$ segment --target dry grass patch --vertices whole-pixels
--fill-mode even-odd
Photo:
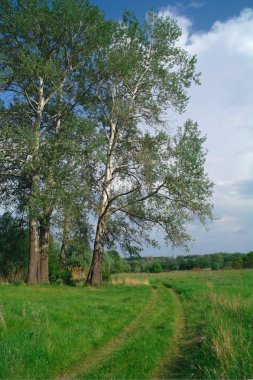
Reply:
[[[111,284],[116,284],[133,285],[150,285],[150,282],[146,279],[142,278],[144,279],[139,278],[127,277],[123,278],[125,277],[117,278],[119,277],[115,277],[111,279]]]

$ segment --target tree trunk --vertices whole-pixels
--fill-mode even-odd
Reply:
[[[69,212],[67,209],[65,210],[64,221],[63,232],[61,249],[60,254],[61,263],[64,264],[66,260],[68,244],[69,240],[69,236],[70,228],[71,221],[69,216]]]
[[[43,283],[49,283],[49,272],[48,268],[49,248],[49,242],[50,230],[49,223],[45,223],[40,226],[40,281]]]
[[[34,140],[32,160],[33,165],[32,172],[31,189],[29,201],[29,264],[27,280],[28,284],[40,284],[40,257],[39,240],[38,221],[37,198],[39,191],[39,160],[40,138],[40,132],[42,117],[43,110],[45,105],[44,98],[44,82],[42,78],[39,78],[39,84],[38,93],[39,97],[38,106],[36,112],[36,116],[34,122]]]
[[[105,171],[105,179],[103,184],[103,188],[101,196],[101,201],[99,213],[93,253],[92,261],[86,282],[86,284],[92,285],[97,284],[102,284],[102,265],[104,249],[104,240],[106,232],[106,225],[105,221],[107,216],[109,213],[109,206],[113,176],[114,166],[113,168],[114,149],[116,144],[117,136],[117,124],[115,123],[111,123],[110,130],[110,135],[108,145],[107,157],[107,161]]]
[[[63,239],[60,252],[60,259],[62,264],[65,264],[66,260],[67,252],[67,244],[64,239]]]
[[[27,283],[35,285],[39,284],[40,280],[40,260],[39,243],[38,224],[36,220],[31,216],[29,222],[29,267],[28,272]]]
[[[103,239],[104,233],[104,224],[102,220],[98,222],[94,246],[92,261],[87,278],[86,283],[86,284],[91,285],[101,285],[103,280],[102,279],[102,265],[104,249]]]

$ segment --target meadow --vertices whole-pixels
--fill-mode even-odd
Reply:
[[[113,276],[110,284],[101,287],[35,286],[0,284],[0,379],[52,379],[74,378],[91,379],[118,379],[207,378],[240,379],[253,377],[253,332],[252,327],[253,305],[252,289],[253,285],[253,270],[225,271],[176,272],[157,274],[123,274]]]

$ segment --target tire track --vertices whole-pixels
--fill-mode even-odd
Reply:
[[[174,336],[169,344],[170,344],[162,360],[158,366],[153,373],[152,378],[153,380],[172,379],[177,378],[177,369],[179,361],[182,359],[181,349],[185,328],[185,320],[183,307],[177,295],[173,289],[169,288],[168,291],[170,292],[174,302],[175,308]]]
[[[121,346],[124,342],[139,326],[147,314],[151,313],[155,308],[158,298],[158,293],[156,289],[152,289],[152,293],[150,302],[148,304],[142,311],[137,318],[126,327],[119,335],[115,337],[110,341],[85,359],[85,361],[78,366],[66,372],[60,376],[56,377],[56,380],[65,380],[77,378],[97,365],[104,360]]]

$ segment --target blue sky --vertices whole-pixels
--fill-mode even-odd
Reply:
[[[213,199],[215,207],[214,212],[215,220],[208,227],[209,231],[194,223],[189,226],[189,230],[195,241],[190,247],[190,251],[197,254],[223,251],[232,252],[248,252],[253,250],[253,114],[252,110],[253,98],[253,0],[175,0],[171,1],[161,0],[121,0],[117,1],[101,0],[91,0],[91,3],[99,5],[105,12],[107,16],[119,19],[123,9],[130,9],[141,19],[148,10],[157,10],[163,18],[168,15],[176,19],[182,30],[182,36],[179,44],[191,54],[196,54],[198,59],[197,70],[201,72],[201,86],[195,86],[189,90],[190,99],[186,113],[180,117],[168,110],[168,123],[181,124],[188,118],[197,121],[202,132],[207,136],[206,146],[208,150],[206,169],[210,178],[215,182],[215,189]],[[144,249],[143,254],[154,255],[168,255],[173,253],[172,249],[165,246],[162,234],[158,234],[162,249],[156,250],[149,248]],[[173,254],[182,254],[182,250],[176,250]]]
[[[162,0],[91,0],[91,3],[99,6],[105,12],[108,17],[116,18],[120,18],[123,10],[126,9],[133,11],[139,19],[143,18],[146,12],[150,10],[155,11],[159,11],[161,8],[170,6],[176,8],[180,11],[183,12],[192,19],[193,23],[194,29],[199,30],[208,30],[216,20],[225,21],[230,18],[239,14],[240,10],[247,7],[253,7],[253,0],[197,0],[193,1],[189,0],[174,0],[170,1]]]

